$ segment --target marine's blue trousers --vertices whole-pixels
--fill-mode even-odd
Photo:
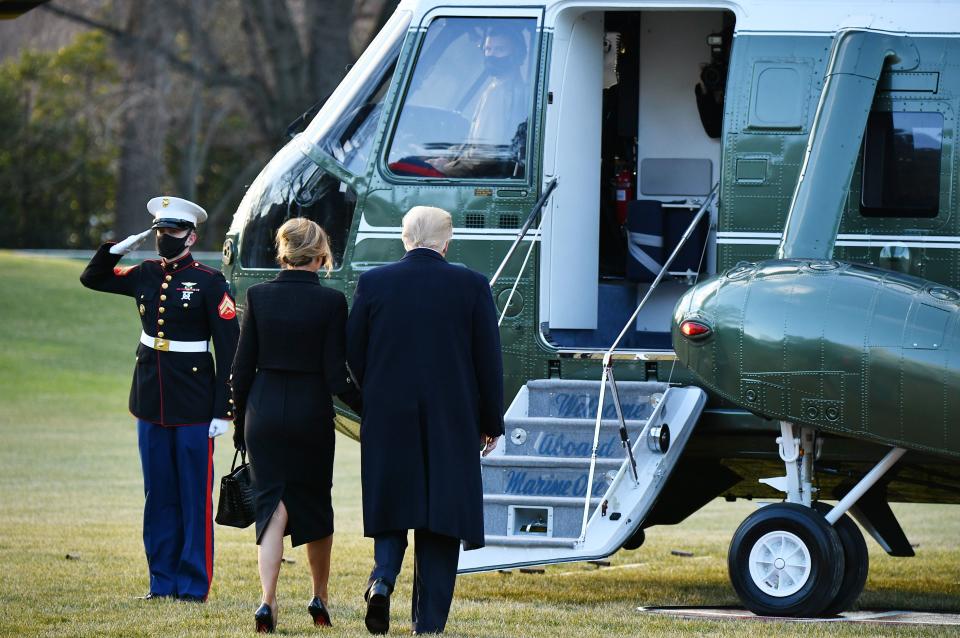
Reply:
[[[213,574],[213,527],[212,496],[213,474],[213,440],[208,437],[208,425],[164,427],[138,419],[138,440],[144,480],[145,501],[143,525],[143,537],[150,576],[150,590],[151,594],[206,599]]]

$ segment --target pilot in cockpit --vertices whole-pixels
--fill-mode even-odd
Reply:
[[[502,177],[520,177],[516,173],[523,170],[522,162],[525,154],[526,134],[526,123],[529,116],[530,86],[520,73],[527,55],[527,44],[519,30],[492,27],[483,40],[484,71],[468,92],[464,102],[474,104],[467,136],[455,155],[428,159],[427,163],[444,175],[452,177],[486,177],[495,175]]]

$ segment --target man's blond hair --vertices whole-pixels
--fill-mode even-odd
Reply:
[[[451,240],[453,233],[452,217],[450,213],[440,208],[427,206],[415,206],[406,213],[402,220],[402,240],[407,251],[423,247],[442,252],[446,244]]]

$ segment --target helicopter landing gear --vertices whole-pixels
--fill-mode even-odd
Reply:
[[[781,422],[781,436],[777,439],[780,455],[786,466],[786,476],[760,480],[786,493],[786,502],[766,506],[747,517],[734,534],[728,554],[728,568],[732,584],[744,606],[759,615],[800,616],[818,616],[835,615],[849,608],[863,591],[869,567],[869,558],[863,535],[846,511],[894,465],[906,451],[895,447],[835,506],[813,501],[814,461],[819,454],[819,441],[813,428],[801,427],[796,438],[793,423]]]
[[[844,562],[844,569],[840,588],[834,599],[821,614],[825,616],[834,616],[849,609],[859,597],[865,585],[869,569],[869,555],[864,537],[859,528],[849,515],[844,514],[833,526],[839,537],[842,546]],[[813,504],[813,508],[820,513],[826,515],[832,507],[824,503],[818,502]]]
[[[733,537],[728,555],[728,567],[733,586],[744,605],[758,615],[789,616],[818,616],[837,597],[844,574],[844,551],[838,534],[818,512],[798,504],[782,503],[764,507],[750,515],[739,527]]]

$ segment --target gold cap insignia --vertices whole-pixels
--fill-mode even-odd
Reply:
[[[168,207],[170,203],[169,198],[165,197],[164,197],[161,202],[161,206],[164,207]]]

